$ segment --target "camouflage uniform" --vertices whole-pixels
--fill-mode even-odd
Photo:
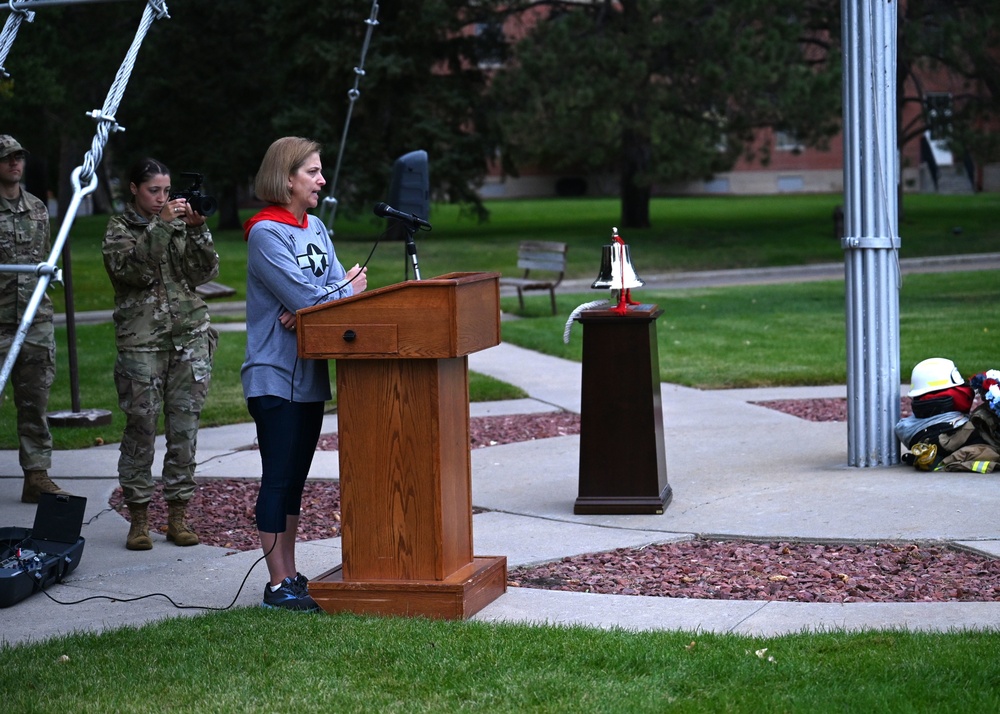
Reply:
[[[55,346],[52,301],[46,293],[40,304],[14,365],[9,379],[17,413],[20,465],[24,471],[47,471],[51,466],[52,440],[46,417],[50,389],[55,377]],[[0,264],[39,264],[47,261],[51,249],[48,210],[40,199],[22,190],[17,201],[0,197]],[[0,272],[0,360],[5,360],[38,280],[35,274]]]
[[[118,355],[114,371],[120,406],[127,418],[120,448],[118,471],[126,504],[148,504],[153,492],[152,467],[157,421],[162,408],[167,446],[162,472],[165,500],[186,502],[194,493],[195,454],[200,414],[209,389],[213,356],[219,334],[211,327],[207,305],[194,288],[217,277],[219,261],[210,232],[205,226],[190,227],[180,220],[165,222],[157,216],[147,220],[130,203],[122,215],[110,218],[103,245],[104,263],[115,290],[116,308],[114,314]]]

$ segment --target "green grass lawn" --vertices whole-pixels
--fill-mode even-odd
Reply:
[[[656,198],[651,203],[652,228],[621,232],[639,274],[671,271],[780,266],[843,261],[843,252],[833,230],[832,209],[843,201],[839,194],[817,195],[681,198]],[[487,202],[491,220],[481,225],[454,206],[434,204],[432,211],[433,231],[417,233],[416,242],[421,275],[425,278],[456,271],[515,272],[517,244],[525,238],[568,242],[568,276],[594,279],[600,266],[601,246],[610,241],[612,227],[618,225],[619,203],[614,199],[581,198]],[[907,195],[904,201],[905,216],[900,226],[901,258],[1000,251],[1000,194],[978,194],[969,196]],[[75,309],[81,311],[113,308],[113,296],[101,259],[101,244],[107,216],[79,217],[70,232]],[[369,215],[353,220],[340,218],[333,232],[339,259],[346,265],[364,263],[386,222]],[[221,263],[219,281],[237,290],[236,300],[244,297],[246,252],[242,231],[214,232]],[[406,262],[403,242],[379,242],[369,265],[369,286],[376,287],[402,281]],[[56,287],[52,297],[61,303],[63,291]]]
[[[1000,634],[995,632],[931,633],[880,632],[798,634],[768,638],[686,632],[644,632],[606,631],[577,627],[553,627],[342,615],[305,615],[245,608],[225,613],[176,619],[99,634],[77,634],[40,643],[0,648],[5,671],[0,691],[9,712],[335,712],[610,712],[804,712],[994,712],[1000,708]]]

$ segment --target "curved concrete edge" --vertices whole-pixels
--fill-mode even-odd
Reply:
[[[766,601],[703,600],[581,593],[509,587],[507,592],[474,616],[476,621],[554,626],[580,626],[631,631],[651,631],[666,630],[691,632],[693,637],[702,632],[742,635],[750,637],[771,637],[802,632],[892,630],[948,632],[966,630],[996,630],[1000,615],[1000,603],[971,602],[951,603],[797,603]],[[780,661],[781,652],[769,652]]]

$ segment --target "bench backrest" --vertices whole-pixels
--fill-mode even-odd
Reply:
[[[534,270],[541,270],[559,273],[560,280],[566,269],[567,244],[561,242],[539,241],[523,241],[519,246],[517,266],[525,271]]]

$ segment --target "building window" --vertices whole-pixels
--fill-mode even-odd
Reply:
[[[730,193],[731,189],[729,177],[717,177],[703,183],[703,190],[707,193],[719,194],[722,193]]]
[[[473,27],[476,40],[476,46],[477,64],[480,69],[500,69],[503,64],[503,56],[502,51],[504,40],[502,25],[498,23],[476,23]]]
[[[953,99],[951,93],[927,93],[924,98],[925,119],[932,141],[942,141],[951,138],[952,132]]]
[[[782,193],[787,192],[800,192],[804,190],[805,184],[803,177],[800,175],[788,175],[784,176],[778,176],[777,181],[777,185],[778,191]]]
[[[801,141],[791,132],[776,130],[774,134],[775,138],[775,147],[777,151],[798,152],[802,151],[804,147]]]

